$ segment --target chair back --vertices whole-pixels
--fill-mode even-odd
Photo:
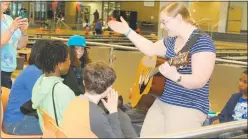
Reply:
[[[61,125],[61,127],[66,134],[68,138],[99,138],[91,131],[90,127],[89,106],[89,101],[85,99],[79,98],[81,97],[76,97],[76,98],[72,100],[67,108],[64,113],[63,118]]]
[[[1,95],[1,99],[3,108],[3,112],[5,112],[7,104],[8,104],[9,97],[10,93],[10,89],[9,89],[5,87],[1,87],[1,91],[2,91]]]
[[[67,138],[67,137],[63,131],[62,130],[62,129],[57,126],[55,120],[46,112],[41,108],[39,107],[38,109],[42,117],[43,121],[43,138]]]

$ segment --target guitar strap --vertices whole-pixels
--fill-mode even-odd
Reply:
[[[178,54],[186,52],[189,52],[192,45],[193,46],[194,45],[199,37],[202,36],[206,35],[206,33],[201,30],[199,30],[195,33],[193,33],[189,40],[185,45],[183,48],[182,50],[181,48],[181,52],[180,50]]]

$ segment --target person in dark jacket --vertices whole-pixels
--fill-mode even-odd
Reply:
[[[72,89],[76,96],[79,96],[80,94],[84,94],[85,91],[84,88],[82,76],[82,72],[86,64],[91,62],[91,59],[89,58],[86,46],[86,42],[84,37],[78,35],[74,35],[70,37],[68,41],[69,51],[71,63],[69,71],[65,76],[61,76],[64,78],[64,83]]]
[[[248,96],[247,89],[247,70],[245,70],[242,74],[239,81],[239,92],[232,95],[219,115],[211,118],[209,120],[209,124],[216,124],[240,120],[247,119],[247,112],[248,114],[247,107],[247,94]],[[236,136],[242,135],[243,134],[247,134],[247,131],[241,130],[238,131],[230,132],[222,134],[219,135],[219,138],[230,138]]]

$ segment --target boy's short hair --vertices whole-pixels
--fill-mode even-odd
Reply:
[[[91,92],[98,94],[102,94],[105,90],[106,91],[108,87],[109,87],[113,84],[116,79],[116,74],[114,70],[109,65],[105,63],[100,61],[101,62],[94,62],[86,65],[85,70],[84,68],[83,76],[85,88],[88,93],[92,93]]]

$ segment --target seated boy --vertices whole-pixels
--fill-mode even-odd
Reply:
[[[242,74],[239,81],[239,92],[232,95],[231,97],[226,104],[224,108],[218,116],[213,117],[209,119],[209,123],[207,124],[216,124],[234,121],[238,120],[247,119],[247,70],[245,70]],[[236,136],[242,135],[243,134],[247,134],[247,131],[242,130],[238,130],[238,131],[224,133],[219,135],[219,138],[230,138]]]
[[[89,113],[89,126],[91,130],[97,137],[102,138],[133,138],[137,137],[133,128],[130,120],[128,116],[124,113],[118,109],[118,94],[112,87],[116,77],[115,71],[104,62],[96,62],[87,64],[85,68],[83,73],[83,77],[85,88],[85,94],[78,97],[71,102],[72,104],[80,98],[82,101],[89,100],[89,108],[83,113]],[[78,127],[85,124],[85,122],[75,122],[73,125],[70,121],[69,118],[65,117],[63,127],[70,127],[72,131],[73,130],[78,130],[79,128],[72,129],[74,127]],[[78,115],[78,109],[73,112],[71,110],[70,114],[73,115],[73,119],[80,119],[84,118],[80,115]],[[98,105],[99,101],[103,103],[103,107],[105,107],[108,112],[107,113]],[[74,108],[69,106],[67,111]],[[123,118],[125,120],[119,120]],[[76,121],[82,121],[81,119]],[[79,106],[82,107],[87,107],[85,106]],[[82,131],[77,131],[80,132]]]

